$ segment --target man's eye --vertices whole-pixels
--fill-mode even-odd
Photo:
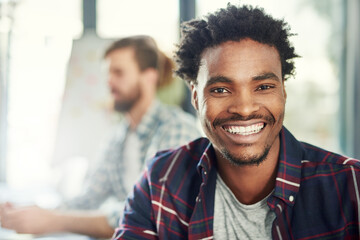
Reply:
[[[269,85],[261,85],[261,86],[256,89],[259,90],[265,90],[273,88],[273,86]]]
[[[229,92],[224,88],[216,88],[212,90],[212,92],[217,93],[224,93]]]

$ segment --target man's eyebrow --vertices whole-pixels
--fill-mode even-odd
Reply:
[[[253,77],[252,79],[255,80],[260,80],[273,79],[280,82],[280,78],[279,80],[278,76],[271,72],[268,72],[261,74]]]
[[[214,76],[216,77],[212,77],[206,82],[206,86],[209,86],[216,83],[229,83],[233,82],[232,80],[226,77],[222,76]]]

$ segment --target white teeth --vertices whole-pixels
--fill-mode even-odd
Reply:
[[[230,133],[234,134],[245,135],[249,135],[254,134],[259,132],[263,129],[264,125],[264,123],[260,123],[252,125],[246,127],[240,126],[231,126],[224,128],[224,130]]]

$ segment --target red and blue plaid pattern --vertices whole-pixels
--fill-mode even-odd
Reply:
[[[359,206],[360,164],[359,160],[345,157],[296,140],[284,127],[280,133],[281,142],[278,171],[274,193],[268,199],[268,205],[276,214],[276,218],[272,224],[272,239],[359,239],[360,235],[359,218]],[[140,181],[135,185],[133,194],[129,196],[122,221],[113,238],[122,239],[213,239],[214,203],[216,180],[216,159],[212,145],[206,138],[202,138],[175,150],[160,152],[148,167]]]

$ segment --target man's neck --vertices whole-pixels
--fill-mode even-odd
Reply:
[[[154,100],[154,99],[142,99],[136,103],[131,109],[131,110],[126,113],[125,112],[125,117],[128,119],[130,126],[131,129],[136,129],[136,128],[139,124],[144,116],[151,106]]]
[[[275,186],[276,179],[277,173],[279,149],[279,139],[278,142],[274,143],[267,157],[261,164],[257,165],[239,166],[235,166],[227,160],[222,157],[220,161],[218,156],[218,163],[219,173],[225,183],[230,189],[239,201],[244,204],[253,204],[260,201],[270,194],[273,190]]]

